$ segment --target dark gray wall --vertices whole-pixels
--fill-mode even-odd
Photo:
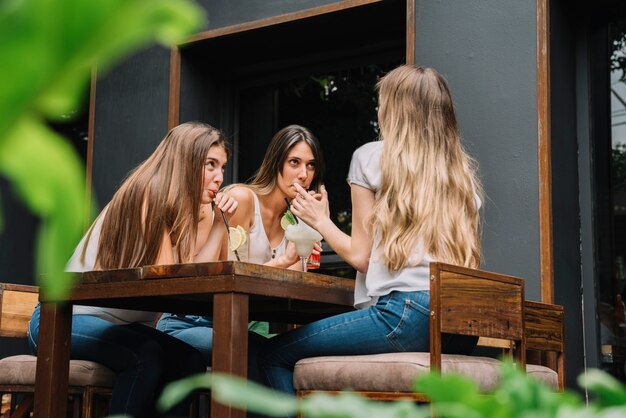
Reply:
[[[444,0],[440,1],[416,0],[416,63],[435,68],[447,78],[451,88],[463,137],[469,150],[479,161],[487,198],[484,203],[483,268],[524,278],[526,282],[526,296],[537,301],[540,297],[539,218],[537,148],[536,1],[502,0],[466,1]]]
[[[577,13],[569,0],[552,0],[551,5],[551,132],[553,181],[553,231],[555,264],[554,269],[555,303],[563,305],[565,310],[565,324],[567,379],[567,387],[576,387],[576,378],[584,370],[584,360],[582,316],[581,291],[581,229],[580,218],[583,212],[588,212],[591,201],[581,193],[581,204],[587,207],[581,212],[579,205],[579,155],[582,166],[580,173],[584,178],[589,159],[589,146],[578,148],[577,122],[576,49]],[[590,241],[589,224],[582,228],[584,238],[582,246],[586,248]],[[595,325],[586,327],[587,339],[595,341]],[[597,349],[595,345],[586,351],[590,357],[597,358]],[[589,305],[588,309],[595,309],[595,303]],[[581,104],[586,107],[586,99]]]
[[[130,169],[136,166],[150,155],[167,132],[167,127],[169,92],[169,50],[161,47],[154,47],[133,57],[111,72],[98,79],[96,93],[95,131],[93,147],[93,186],[101,208],[107,203]]]

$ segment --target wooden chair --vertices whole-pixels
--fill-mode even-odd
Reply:
[[[495,342],[497,347],[502,347],[502,340],[507,341],[506,346],[513,349],[509,351],[515,354],[516,362],[521,368],[525,368],[525,353],[523,304],[524,298],[524,283],[522,279],[484,271],[459,267],[441,263],[430,263],[430,351],[426,353],[395,353],[355,356],[338,356],[303,359],[296,364],[294,375],[294,383],[299,397],[316,392],[334,392],[347,389],[357,392],[369,398],[378,400],[409,399],[417,401],[429,401],[425,395],[413,393],[411,389],[414,378],[418,375],[432,371],[453,372],[464,375],[476,381],[481,389],[487,392],[498,383],[500,363],[497,359],[473,356],[442,354],[442,333],[486,337],[483,342]]]
[[[527,364],[527,371],[528,375],[536,378],[552,387],[563,390],[565,386],[564,336],[564,312],[562,306],[529,301],[525,301],[524,309],[525,331],[526,347],[528,351],[529,364]],[[556,353],[556,358],[545,353]],[[533,357],[534,352],[541,354]]]
[[[70,406],[67,411],[74,417],[93,418],[107,415],[108,401],[115,376],[113,372],[101,365],[93,362],[73,359],[70,363],[69,390],[69,398]],[[0,413],[2,418],[14,418],[30,416],[33,404],[36,364],[36,357],[28,355],[18,355],[5,358],[0,360],[0,395],[2,395],[2,408]],[[0,336],[5,337],[26,338],[29,320],[38,301],[38,287],[30,286],[0,283]]]

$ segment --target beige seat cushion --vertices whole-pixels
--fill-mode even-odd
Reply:
[[[334,356],[309,358],[300,360],[295,366],[294,383],[296,390],[338,390],[349,389],[357,391],[392,392],[411,392],[413,382],[416,376],[426,373],[430,370],[430,353],[389,353],[372,355],[350,356]],[[459,355],[442,355],[442,371],[456,373],[470,378],[476,382],[482,391],[488,391],[494,388],[498,381],[500,362],[493,358]]]
[[[526,369],[527,375],[532,378],[536,379],[550,387],[555,389],[559,389],[558,376],[557,372],[545,366],[537,365],[527,364]]]
[[[115,375],[111,370],[97,363],[84,360],[70,360],[69,385],[78,387],[89,386],[112,387]],[[0,384],[15,385],[34,385],[35,381],[36,363],[37,357],[29,355],[18,355],[0,359]]]

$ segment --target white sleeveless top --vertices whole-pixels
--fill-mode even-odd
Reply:
[[[414,266],[406,267],[396,272],[390,272],[380,259],[380,251],[376,248],[379,240],[375,237],[371,252],[367,274],[357,272],[354,305],[359,310],[375,304],[378,298],[394,291],[429,291],[430,287],[429,279],[430,271],[429,263],[434,260],[427,254]],[[358,185],[376,193],[381,188],[382,175],[380,164],[383,148],[383,140],[365,144],[356,150],[353,155],[347,179],[348,183]],[[424,243],[418,242],[413,254],[419,253],[419,246]],[[480,198],[475,194],[477,208],[481,205]]]
[[[78,245],[68,263],[66,267],[66,271],[71,272],[82,272],[94,270],[102,225],[108,207],[105,207],[93,225],[91,231],[91,236],[88,231]],[[76,305],[73,308],[73,315],[92,315],[116,324],[141,323],[151,327],[155,323],[160,313],[111,308]],[[86,244],[86,247],[84,260],[81,260],[83,249]]]
[[[286,250],[288,242],[284,235],[282,240],[277,247],[273,248],[271,246],[263,225],[260,208],[260,204],[257,195],[252,191],[254,203],[254,220],[249,232],[250,236],[249,259],[250,262],[258,264],[263,264],[283,254]]]

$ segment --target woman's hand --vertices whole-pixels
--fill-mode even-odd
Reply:
[[[237,200],[236,200],[231,196],[227,193],[223,192],[219,192],[214,199],[215,206],[222,212],[228,214],[229,216],[234,214],[239,204]]]
[[[291,242],[288,242],[284,253],[278,257],[278,263],[280,267],[287,268],[293,265],[299,265],[299,257],[296,251],[295,244]]]
[[[320,193],[309,193],[297,183],[293,183],[298,193],[295,198],[291,203],[291,210],[293,214],[315,229],[319,230],[318,225],[321,222],[330,218],[328,195],[324,186],[322,185],[320,189]]]
[[[301,264],[300,259],[296,251],[295,246],[292,242],[289,242],[286,249],[285,253],[283,254],[284,258],[281,265],[283,265],[289,269],[299,271],[301,271]],[[312,251],[312,254],[321,254],[322,250],[321,243],[316,243]]]

